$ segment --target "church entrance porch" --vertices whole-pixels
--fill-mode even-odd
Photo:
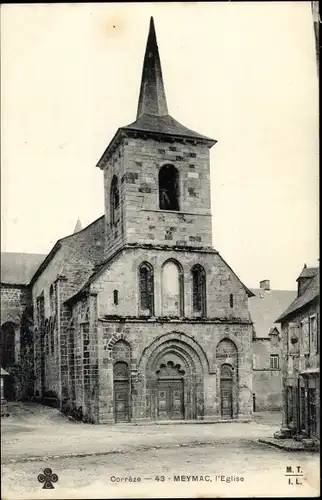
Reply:
[[[189,368],[182,356],[170,349],[158,356],[147,380],[147,399],[151,399],[151,405],[148,409],[150,416],[153,420],[174,420],[195,419],[197,415],[196,394],[196,376],[189,373]]]
[[[138,365],[138,374],[133,381],[137,393],[135,415],[140,419],[156,421],[166,421],[195,420],[204,418],[205,405],[204,384],[205,374],[209,375],[209,368],[206,356],[196,341],[190,337],[180,332],[172,332],[156,339],[144,350]]]

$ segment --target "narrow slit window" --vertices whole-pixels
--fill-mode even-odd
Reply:
[[[51,284],[49,296],[50,308],[50,315],[54,315],[55,311],[55,307],[54,292],[54,286],[52,285]]]
[[[206,277],[205,272],[202,266],[197,265],[192,268],[192,294],[193,308],[193,312],[205,315],[206,311]]]
[[[112,180],[111,186],[110,201],[110,221],[112,226],[116,225],[118,221],[119,217],[119,195],[118,180],[116,176],[114,176]]]
[[[153,267],[148,263],[142,263],[139,269],[139,284],[140,304],[140,308],[141,312],[147,313],[152,316],[154,312],[154,288]]]
[[[119,295],[118,290],[114,290],[113,295],[113,297],[114,305],[118,305],[119,301]]]
[[[230,307],[233,308],[234,306],[234,298],[233,294],[230,294]]]

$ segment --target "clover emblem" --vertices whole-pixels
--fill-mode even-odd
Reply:
[[[58,480],[58,475],[54,473],[52,473],[52,469],[48,468],[43,469],[43,474],[39,474],[37,478],[40,483],[44,483],[43,488],[44,489],[54,489],[53,483],[56,483]]]

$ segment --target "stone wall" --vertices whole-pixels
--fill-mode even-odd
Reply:
[[[24,285],[19,286],[17,285],[1,284],[1,325],[6,335],[10,331],[14,337],[13,341],[14,355],[10,366],[3,366],[11,375],[5,379],[5,384],[10,384],[12,387],[12,397],[16,399],[24,399],[31,396],[33,384],[33,344],[32,331],[33,325],[31,303],[31,293],[30,288]],[[12,326],[6,329],[6,325]]]
[[[253,370],[253,393],[255,396],[255,411],[261,412],[262,411],[279,411],[282,407],[282,382],[281,375],[279,370]]]
[[[69,397],[69,373],[68,352],[70,339],[69,334],[71,315],[70,308],[64,304],[65,300],[75,293],[87,280],[94,271],[96,265],[103,257],[104,235],[104,219],[100,218],[82,231],[64,239],[42,272],[36,278],[32,288],[33,305],[36,311],[37,299],[42,295],[44,299],[44,312],[42,326],[35,314],[35,369],[37,381],[35,389],[40,395],[45,391],[54,391],[61,400]],[[42,334],[45,353],[43,375],[41,371]],[[50,289],[53,289],[53,300],[50,299]]]
[[[69,399],[75,404],[77,408],[81,407],[84,418],[87,421],[98,423],[99,387],[99,359],[97,329],[97,308],[95,295],[90,295],[75,304],[72,310],[72,319],[67,329],[69,334],[68,355],[68,375]]]
[[[8,322],[16,323],[15,324],[20,326],[21,317],[26,307],[30,305],[31,301],[31,293],[30,288],[24,285],[11,285],[1,284],[1,296],[1,324]]]
[[[106,235],[107,257],[124,243],[145,243],[207,247],[212,246],[211,227],[209,150],[205,145],[194,145],[177,142],[162,142],[151,139],[126,138],[104,168],[105,209],[106,217]],[[159,205],[158,175],[161,167],[166,164],[172,164],[178,169],[180,178],[179,183],[180,194],[179,198],[180,212],[160,210]],[[118,224],[112,227],[110,223],[110,195],[112,179],[115,174],[118,178],[120,201],[120,214]]]
[[[49,318],[51,314],[50,308],[49,291],[51,286],[60,275],[66,278],[68,285],[66,285],[60,295],[60,300],[63,301],[68,297],[79,290],[93,272],[96,264],[99,264],[103,259],[104,231],[104,218],[102,217],[83,230],[62,240],[46,266],[32,284],[33,305],[38,297],[43,292],[45,303],[45,318]]]
[[[114,422],[113,407],[113,360],[112,349],[119,340],[127,341],[131,350],[131,384],[135,389],[136,396],[135,403],[131,399],[132,409],[132,418],[136,420],[150,418],[147,406],[146,388],[149,381],[154,374],[149,372],[149,357],[153,355],[155,349],[160,346],[172,346],[171,349],[180,351],[183,358],[195,356],[199,361],[196,375],[199,381],[199,403],[202,407],[198,414],[198,418],[220,419],[220,368],[223,363],[235,364],[229,356],[218,358],[216,350],[220,341],[228,339],[234,343],[237,349],[238,363],[236,367],[237,377],[236,384],[235,418],[242,417],[246,418],[251,416],[252,410],[252,356],[251,339],[252,329],[250,324],[191,324],[183,322],[143,322],[108,323],[99,321],[100,337],[104,340],[100,348],[102,355],[100,362],[100,402],[99,419],[100,423],[109,422]]]
[[[98,313],[99,317],[106,315],[115,315],[136,317],[140,316],[139,305],[138,268],[142,262],[147,261],[154,267],[154,274],[155,316],[162,316],[162,295],[161,276],[162,264],[169,259],[174,259],[179,263],[183,271],[184,317],[194,318],[192,307],[192,289],[191,268],[198,263],[204,267],[206,274],[207,317],[214,317],[224,319],[243,319],[250,320],[247,295],[243,286],[218,253],[204,253],[196,251],[177,251],[170,248],[168,250],[136,248],[122,251],[96,279],[91,288],[93,292],[98,292]],[[114,289],[118,290],[119,300],[117,306],[113,300],[113,293]],[[233,294],[233,307],[230,306],[230,294]]]
[[[281,356],[281,343],[277,335],[269,338],[255,338],[253,341],[253,394],[255,398],[254,404],[255,406],[255,411],[271,411],[280,410],[282,406],[282,386],[281,365],[282,361]],[[279,355],[279,367],[276,369],[271,368],[270,363],[270,354]]]
[[[120,146],[110,159],[104,170],[104,194],[105,216],[105,257],[107,258],[123,245],[125,242],[125,218],[124,205],[126,185],[122,180],[124,180],[124,167],[123,146]],[[114,176],[116,176],[117,180],[119,195],[119,207],[117,213],[117,217],[114,224],[112,226],[111,215],[111,186]]]

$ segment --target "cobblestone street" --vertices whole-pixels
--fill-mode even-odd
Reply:
[[[4,498],[44,498],[44,492],[36,477],[48,466],[60,477],[53,490],[46,490],[46,498],[123,498],[128,495],[136,497],[194,497],[198,495],[221,496],[314,496],[318,495],[319,454],[278,450],[258,442],[258,438],[269,437],[279,427],[280,413],[256,414],[252,423],[234,423],[172,425],[154,425],[138,426],[132,425],[96,426],[71,423],[56,410],[38,405],[17,403],[11,407],[11,416],[2,420],[2,490]],[[291,467],[295,472],[299,466],[305,476],[298,478],[298,485],[293,477],[285,477],[286,467]],[[87,455],[69,457],[76,454]],[[195,479],[185,477],[193,475]],[[227,481],[231,475],[233,480]]]

